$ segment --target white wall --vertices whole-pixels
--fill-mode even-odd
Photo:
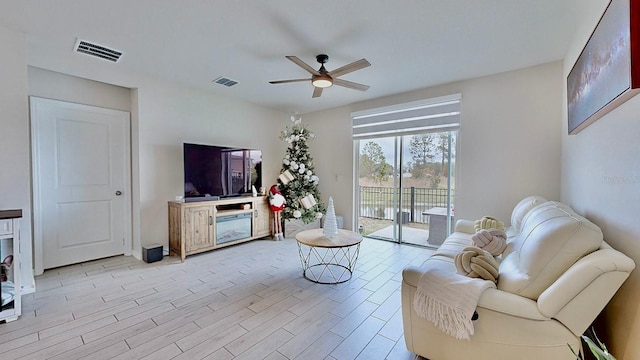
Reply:
[[[138,111],[140,202],[141,241],[142,245],[153,243],[166,244],[168,239],[167,216],[167,201],[183,194],[183,174],[182,143],[188,142],[217,145],[227,145],[260,149],[263,151],[263,184],[272,184],[280,169],[281,160],[284,153],[279,143],[278,136],[282,126],[288,118],[285,114],[248,103],[215,96],[199,91],[176,87],[157,81],[150,81],[138,89]]]
[[[305,114],[303,118],[317,135],[316,140],[310,144],[310,151],[315,160],[317,173],[324,175],[320,183],[320,190],[325,198],[333,196],[337,214],[343,215],[347,226],[352,223],[353,173],[353,143],[351,137],[350,112],[456,93],[462,93],[461,127],[459,137],[459,147],[455,206],[457,218],[477,219],[485,215],[493,215],[509,223],[511,208],[525,196],[536,194],[558,200],[560,195],[560,143],[562,96],[562,62],[555,62],[490,76],[458,82],[329,110]]]
[[[29,129],[27,90],[27,37],[23,34],[17,33],[0,26],[0,44],[3,54],[0,69],[0,110],[0,173],[0,209],[22,209],[23,213],[21,224],[22,276],[23,286],[33,286],[31,232],[31,197]]]
[[[323,198],[324,203],[327,204],[329,197],[333,197],[335,213],[344,217],[344,228],[353,229],[352,224],[353,219],[352,215],[353,193],[353,143],[351,137],[351,106],[346,106],[333,109],[311,113],[303,115],[303,122],[308,124],[309,128],[316,136],[314,140],[309,142],[309,153],[313,157],[316,173],[320,177],[319,190]]]
[[[85,79],[60,73],[34,67],[28,67],[28,92],[30,96],[34,96],[94,106],[125,111],[129,112],[131,109],[131,90],[127,88]]]
[[[640,229],[637,224],[640,211],[640,143],[638,139],[640,132],[640,97],[636,96],[575,135],[567,135],[566,100],[564,105],[562,125],[562,200],[602,228],[606,241],[633,259],[640,266]],[[618,359],[640,359],[640,345],[637,341],[640,336],[640,274],[636,269],[606,309],[600,323],[599,334],[606,338],[607,344]],[[568,50],[564,65],[564,76],[566,77],[597,23],[608,2],[591,0],[583,4],[583,22]]]

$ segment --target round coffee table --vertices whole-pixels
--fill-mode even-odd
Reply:
[[[355,232],[338,228],[338,234],[330,239],[324,236],[323,229],[313,229],[300,232],[295,235],[297,242],[303,270],[303,276],[307,279],[314,282],[322,284],[338,284],[350,280],[358,257],[362,236]]]

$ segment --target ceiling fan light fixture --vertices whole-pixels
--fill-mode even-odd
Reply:
[[[322,88],[327,88],[333,85],[333,80],[329,75],[325,74],[319,74],[321,75],[314,76],[312,81],[312,85],[315,87]]]
[[[270,84],[277,84],[303,82],[311,81],[314,88],[312,98],[320,97],[324,89],[334,85],[361,91],[366,91],[369,86],[345,80],[338,78],[341,76],[372,65],[367,60],[363,58],[359,60],[330,71],[327,71],[324,65],[328,60],[327,54],[320,54],[316,56],[317,62],[321,64],[320,68],[316,70],[306,63],[295,56],[287,56],[285,57],[306,71],[311,74],[311,78],[293,79],[285,80],[269,81]]]

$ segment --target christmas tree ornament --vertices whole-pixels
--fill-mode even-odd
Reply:
[[[305,209],[309,209],[312,207],[317,203],[313,195],[312,194],[308,194],[308,195],[304,197],[299,200],[301,204]]]
[[[324,219],[323,230],[323,234],[328,238],[332,238],[336,236],[338,232],[337,221],[335,213],[333,201],[332,197],[330,197],[328,203],[327,211],[326,215]]]
[[[285,170],[282,174],[279,175],[279,180],[285,185],[287,184],[291,181],[295,179],[291,172],[289,170]]]

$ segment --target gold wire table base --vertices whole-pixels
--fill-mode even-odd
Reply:
[[[299,253],[303,270],[303,276],[307,279],[314,282],[322,284],[339,284],[350,280],[352,276],[359,253],[360,243],[339,247],[326,248],[307,245],[298,242]]]

